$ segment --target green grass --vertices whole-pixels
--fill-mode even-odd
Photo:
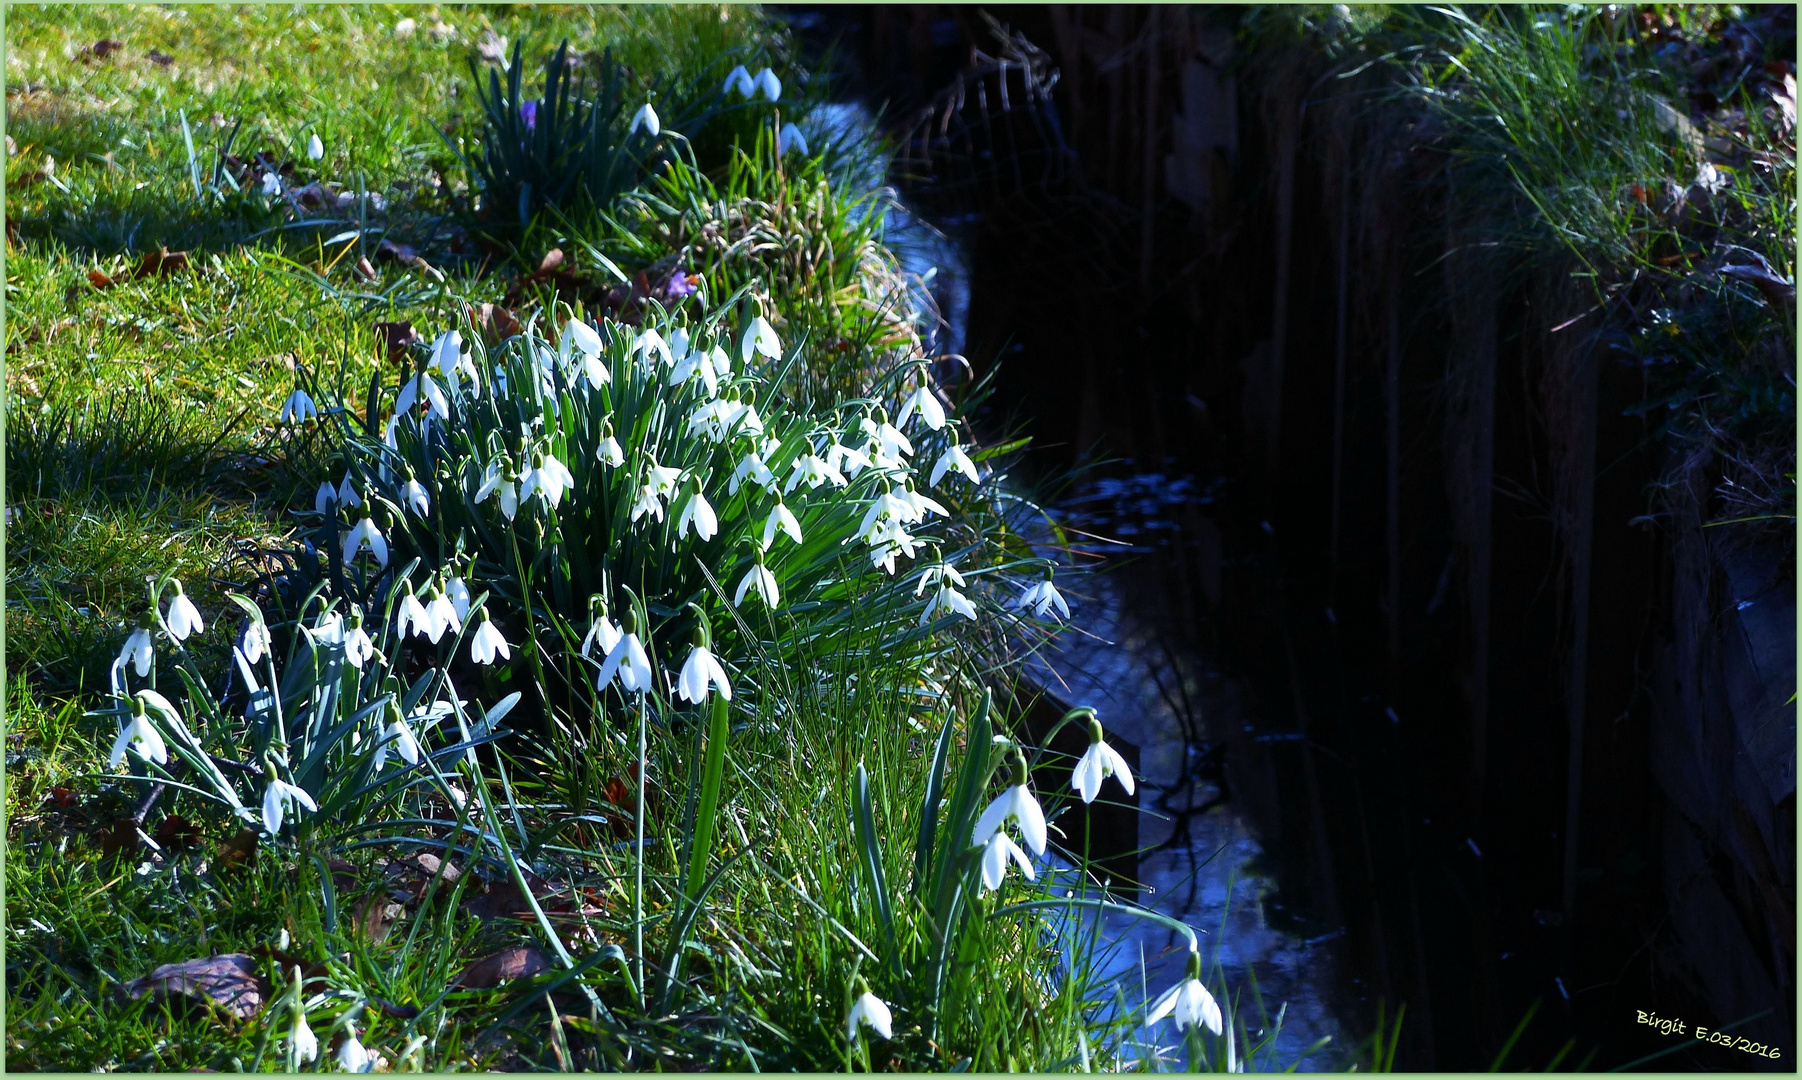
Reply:
[[[898,632],[890,606],[851,607],[851,622],[778,659],[755,709],[734,713],[717,761],[717,803],[694,798],[708,750],[697,717],[659,709],[638,752],[636,717],[556,716],[560,736],[509,737],[460,780],[484,798],[482,855],[501,868],[522,854],[533,875],[580,898],[565,912],[548,892],[536,918],[476,917],[454,886],[411,877],[396,864],[419,843],[448,843],[450,824],[357,833],[361,821],[323,821],[296,841],[264,841],[253,866],[232,868],[221,852],[237,825],[195,792],[168,789],[141,823],[151,841],[179,814],[199,831],[191,851],[118,846],[147,782],[106,777],[114,720],[102,715],[112,659],[144,606],[146,577],[182,578],[208,623],[182,656],[162,647],[157,675],[217,752],[237,754],[238,720],[199,723],[197,694],[177,695],[176,660],[221,692],[240,613],[226,598],[272,573],[338,444],[274,422],[301,369],[357,393],[378,370],[395,380],[371,325],[406,319],[428,335],[507,293],[509,278],[558,243],[579,269],[599,274],[602,253],[630,274],[696,254],[716,220],[727,244],[700,260],[721,283],[766,297],[785,337],[821,351],[800,393],[829,408],[913,345],[907,289],[884,248],[871,194],[835,184],[833,169],[699,148],[715,172],[655,188],[612,220],[534,225],[515,249],[472,232],[457,145],[473,146],[478,112],[463,58],[487,30],[547,51],[564,37],[585,53],[610,43],[640,90],[664,74],[710,79],[732,62],[784,64],[787,44],[752,8],[19,8],[8,10],[8,211],[20,233],[7,258],[8,753],[8,1060],[15,1068],[280,1068],[285,1011],[240,1024],[161,1003],[120,1004],[116,988],[163,963],[250,951],[281,995],[288,955],[308,964],[309,1020],[326,1045],[346,1019],[397,1069],[607,1067],[1063,1069],[1125,1053],[1138,999],[1116,1002],[1088,979],[1092,943],[1042,910],[1004,912],[992,898],[966,904],[942,948],[943,910],[913,899],[914,851],[940,726],[950,722],[950,767],[983,750],[967,799],[985,799],[987,743],[970,728],[983,683],[999,680],[996,629],[898,665],[851,646]],[[233,127],[232,153],[292,161],[295,185],[316,178],[384,195],[387,209],[310,214],[307,226],[220,181],[215,167]],[[451,980],[471,960],[527,943],[583,965],[490,989],[456,989]],[[855,974],[896,1007],[897,1039],[847,1045],[842,1027]],[[189,253],[188,271],[95,289],[89,272],[119,277],[157,246]],[[419,247],[444,278],[388,261],[366,282],[353,269],[383,236]],[[400,920],[379,940],[359,929],[358,904],[405,885]],[[650,784],[639,860],[620,831],[633,766]],[[869,770],[873,832],[860,835],[851,814],[858,765]],[[960,506],[964,542],[980,542],[995,521]],[[876,904],[870,862],[881,866],[893,904]],[[466,695],[490,706],[504,687],[469,682]],[[419,812],[455,818],[444,798],[422,794]],[[322,242],[350,224],[373,229],[351,244]],[[298,151],[311,132],[327,145],[316,166]],[[124,45],[104,60],[79,50],[105,38]],[[712,821],[713,851],[688,848]]]

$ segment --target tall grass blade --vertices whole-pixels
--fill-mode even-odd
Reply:
[[[691,843],[685,892],[691,903],[698,897],[705,873],[718,813],[719,798],[729,732],[729,704],[722,696],[714,696],[705,760],[693,837]]]

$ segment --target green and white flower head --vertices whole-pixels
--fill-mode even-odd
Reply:
[[[1052,583],[1054,565],[1048,559],[1042,580],[1026,588],[1010,606],[1020,610],[1031,609],[1037,618],[1046,619],[1054,609],[1063,618],[1068,618],[1070,614],[1068,604]]]
[[[848,482],[844,475],[825,460],[811,453],[803,453],[793,460],[791,475],[783,490],[785,494],[792,494],[801,483],[805,482],[810,490],[817,489],[823,484],[829,482],[842,489]]]
[[[1159,997],[1149,1008],[1145,1025],[1151,1026],[1168,1016],[1173,1016],[1179,1031],[1190,1027],[1205,1027],[1218,1036],[1223,1030],[1223,1018],[1217,1002],[1201,981],[1202,962],[1199,952],[1193,949],[1188,959],[1186,976],[1183,980]]]
[[[462,621],[454,605],[442,590],[434,587],[428,593],[429,599],[425,606],[426,614],[431,623],[428,638],[434,644],[438,643],[446,632],[461,632]]]
[[[655,328],[643,330],[633,341],[632,352],[640,357],[647,366],[651,365],[653,357],[659,358],[665,367],[672,367],[674,363],[674,355],[669,345]]]
[[[612,380],[602,356],[604,345],[598,333],[583,320],[572,318],[565,322],[559,344],[560,358],[567,368],[580,363],[582,376],[592,388],[596,389]]]
[[[415,406],[423,402],[428,406],[428,415],[447,421],[450,417],[449,402],[444,390],[425,369],[417,370],[403,385],[396,399],[395,412],[396,417],[410,415]]]
[[[803,542],[803,535],[798,521],[779,496],[775,506],[767,517],[763,528],[760,547],[764,551],[768,551],[778,530],[789,536],[792,541],[798,544]]]
[[[389,560],[389,549],[385,538],[370,516],[365,514],[347,535],[344,543],[343,560],[346,564],[352,563],[365,549],[369,550],[381,567],[386,567]]]
[[[293,970],[291,996],[292,1026],[289,1038],[289,1051],[291,1063],[294,1067],[317,1060],[319,1051],[317,1039],[307,1022],[304,1004],[303,978],[298,964]]]
[[[741,485],[748,480],[760,486],[767,492],[773,492],[779,483],[778,479],[765,462],[758,448],[753,448],[747,452],[736,467],[728,483],[728,496],[736,496]]]
[[[197,608],[186,595],[179,580],[171,579],[174,590],[165,617],[165,621],[169,634],[179,643],[193,634],[204,632],[204,622]]]
[[[810,149],[804,134],[796,124],[784,123],[780,125],[776,147],[778,156],[786,157],[792,154],[798,154],[805,158],[809,153]]]
[[[265,775],[270,779],[262,801],[263,821],[271,836],[278,836],[284,823],[289,804],[296,804],[312,812],[317,812],[318,807],[311,795],[303,789],[279,778],[275,761],[272,755],[265,755],[264,762]]]
[[[1028,849],[1036,856],[1043,855],[1047,841],[1047,827],[1043,812],[1027,785],[1027,772],[1024,756],[1016,747],[1013,783],[984,810],[973,829],[971,844],[983,845],[1011,819],[1017,824]]]
[[[598,593],[590,597],[590,628],[580,647],[580,654],[585,657],[592,657],[592,652],[597,646],[603,658],[609,655],[622,638],[623,634],[608,616],[605,601]]]
[[[148,676],[154,661],[154,646],[151,630],[154,621],[147,612],[140,616],[136,627],[126,640],[115,662],[118,667],[129,665],[135,668],[140,678]]]
[[[757,551],[754,556],[753,564],[739,584],[734,599],[734,607],[741,607],[747,595],[753,591],[760,597],[767,608],[773,610],[780,605],[780,592],[775,577],[765,564],[762,557],[762,551]]]
[[[354,1025],[346,1024],[346,1037],[337,1054],[338,1065],[343,1071],[351,1073],[367,1073],[373,1070],[375,1061],[359,1040]]]
[[[111,749],[109,767],[116,770],[123,764],[128,751],[144,760],[166,765],[168,759],[166,747],[160,734],[147,717],[143,697],[135,696],[131,699],[132,717],[123,726]]]
[[[641,129],[654,138],[660,134],[661,126],[658,116],[651,104],[646,102],[634,115],[627,135],[635,134]]]
[[[688,484],[690,493],[678,517],[676,537],[679,541],[692,528],[697,538],[703,542],[711,540],[718,530],[717,516],[705,497],[698,477],[691,477]]]
[[[781,95],[782,87],[780,80],[770,68],[764,67],[755,77],[754,81],[757,91],[769,102],[774,103],[778,101]]]
[[[318,417],[319,413],[315,402],[304,389],[297,387],[285,401],[279,415],[279,422],[283,424],[298,424]]]
[[[454,625],[461,627],[461,620],[466,618],[472,602],[471,593],[461,572],[453,568],[444,590],[458,621]]]
[[[430,507],[429,493],[413,474],[410,466],[407,471],[407,478],[400,494],[400,502],[403,508],[411,509],[416,516],[423,518],[428,515]]]
[[[710,685],[718,688],[722,697],[729,701],[732,695],[726,672],[710,651],[710,629],[704,615],[694,608],[699,619],[692,649],[678,677],[678,697],[694,704],[703,703],[707,698]]]
[[[1111,775],[1117,779],[1128,795],[1134,794],[1135,784],[1131,770],[1124,757],[1105,742],[1103,728],[1092,712],[1088,718],[1090,745],[1076,765],[1072,774],[1072,785],[1082,796],[1084,803],[1092,803],[1098,794],[1103,780]]]
[[[317,132],[309,133],[305,151],[309,160],[317,161],[322,159],[324,155],[324,145]]]
[[[437,623],[416,596],[411,582],[407,580],[404,584],[404,594],[397,605],[395,620],[395,631],[398,636],[404,637],[410,632],[416,636],[437,639],[432,636]],[[439,630],[437,635],[441,636],[443,630]]]
[[[847,1038],[855,1042],[860,1026],[868,1026],[880,1037],[886,1040],[893,1040],[893,1018],[889,1006],[874,994],[865,980],[859,975],[856,986],[858,995],[849,1012],[847,1019]]]
[[[535,495],[540,495],[551,509],[555,509],[566,491],[574,486],[574,479],[566,467],[553,454],[546,452],[535,452],[532,456],[532,466],[520,481],[518,497],[522,503]]]
[[[605,424],[603,431],[603,438],[597,449],[597,460],[610,467],[616,468],[624,464],[625,458],[623,450],[615,436],[612,423],[609,419]]]
[[[954,471],[966,477],[972,484],[980,485],[981,481],[974,462],[963,450],[959,444],[953,428],[950,443],[935,464],[929,481],[932,486],[936,487],[948,472]]]
[[[756,85],[752,77],[743,65],[737,65],[729,72],[721,91],[723,96],[729,96],[735,93],[742,97],[751,98],[756,92]]]
[[[508,521],[514,520],[522,498],[517,483],[518,475],[511,458],[503,453],[499,453],[490,459],[486,468],[483,482],[473,499],[478,505],[491,497],[498,496],[500,508]]]
[[[628,692],[645,693],[654,687],[654,674],[649,659],[635,630],[637,622],[632,611],[628,610],[622,613],[623,636],[608,653],[597,677],[597,690],[604,690],[618,676],[622,689]]]
[[[946,417],[942,407],[931,387],[929,377],[922,366],[919,376],[919,387],[903,402],[896,419],[897,426],[904,426],[912,415],[917,411],[923,424],[929,429],[940,430],[946,426]]]
[[[1027,880],[1036,880],[1035,870],[1029,857],[1008,835],[1004,829],[997,829],[990,837],[984,847],[980,862],[983,892],[999,889],[1005,877],[1008,862],[1011,858],[1019,867]]]
[[[344,636],[345,659],[354,668],[361,670],[367,661],[376,655],[374,645],[363,627],[361,612],[353,612],[350,618],[349,627]]]
[[[373,770],[379,774],[390,754],[397,756],[409,766],[418,764],[421,758],[421,748],[414,734],[406,722],[397,703],[389,701],[389,722],[382,734],[382,741],[376,752]]]
[[[483,665],[492,665],[497,657],[510,660],[510,647],[501,633],[492,623],[485,607],[481,612],[481,621],[471,638],[470,657],[473,662]]]

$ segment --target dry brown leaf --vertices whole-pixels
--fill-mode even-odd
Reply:
[[[258,841],[258,832],[249,828],[243,828],[230,839],[221,844],[215,859],[215,864],[221,871],[241,867],[248,869],[255,867]]]
[[[247,954],[233,953],[163,965],[144,977],[124,985],[120,990],[125,999],[135,1001],[150,993],[159,997],[178,997],[217,1007],[241,1021],[254,1016],[269,998],[271,988],[268,981],[258,975],[254,958]]]
[[[490,988],[505,980],[533,976],[553,967],[547,956],[534,946],[522,946],[504,950],[471,964],[455,979],[455,984],[468,989],[481,989]]]

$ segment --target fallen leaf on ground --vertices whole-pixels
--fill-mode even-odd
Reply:
[[[200,827],[192,821],[180,815],[170,814],[163,817],[158,827],[154,837],[159,846],[169,853],[174,853],[190,850],[198,845],[201,835]]]
[[[255,1016],[270,995],[270,982],[257,975],[255,959],[247,954],[233,953],[163,965],[144,977],[124,985],[120,990],[127,1000],[137,1001],[148,994],[164,997],[179,997],[218,1007],[240,1020]]]
[[[103,858],[110,859],[121,857],[128,858],[135,854],[139,847],[138,824],[133,817],[119,818],[99,833],[98,839]]]
[[[221,844],[215,860],[216,867],[223,870],[241,867],[254,868],[256,861],[258,834],[254,829],[243,828],[230,839]]]
[[[547,956],[534,946],[522,946],[504,950],[471,964],[455,979],[455,984],[468,989],[482,989],[494,987],[504,980],[531,976],[550,969],[552,965]]]
[[[420,339],[410,320],[397,322],[376,322],[372,328],[374,333],[385,349],[386,358],[391,362],[406,359],[408,347]]]
[[[157,49],[153,49],[147,54],[147,58],[159,66],[163,67],[167,67],[173,63],[174,57],[164,53]]]
[[[113,39],[103,39],[83,48],[78,55],[85,57],[90,56],[100,59],[106,59],[113,53],[123,49],[123,42]]]

